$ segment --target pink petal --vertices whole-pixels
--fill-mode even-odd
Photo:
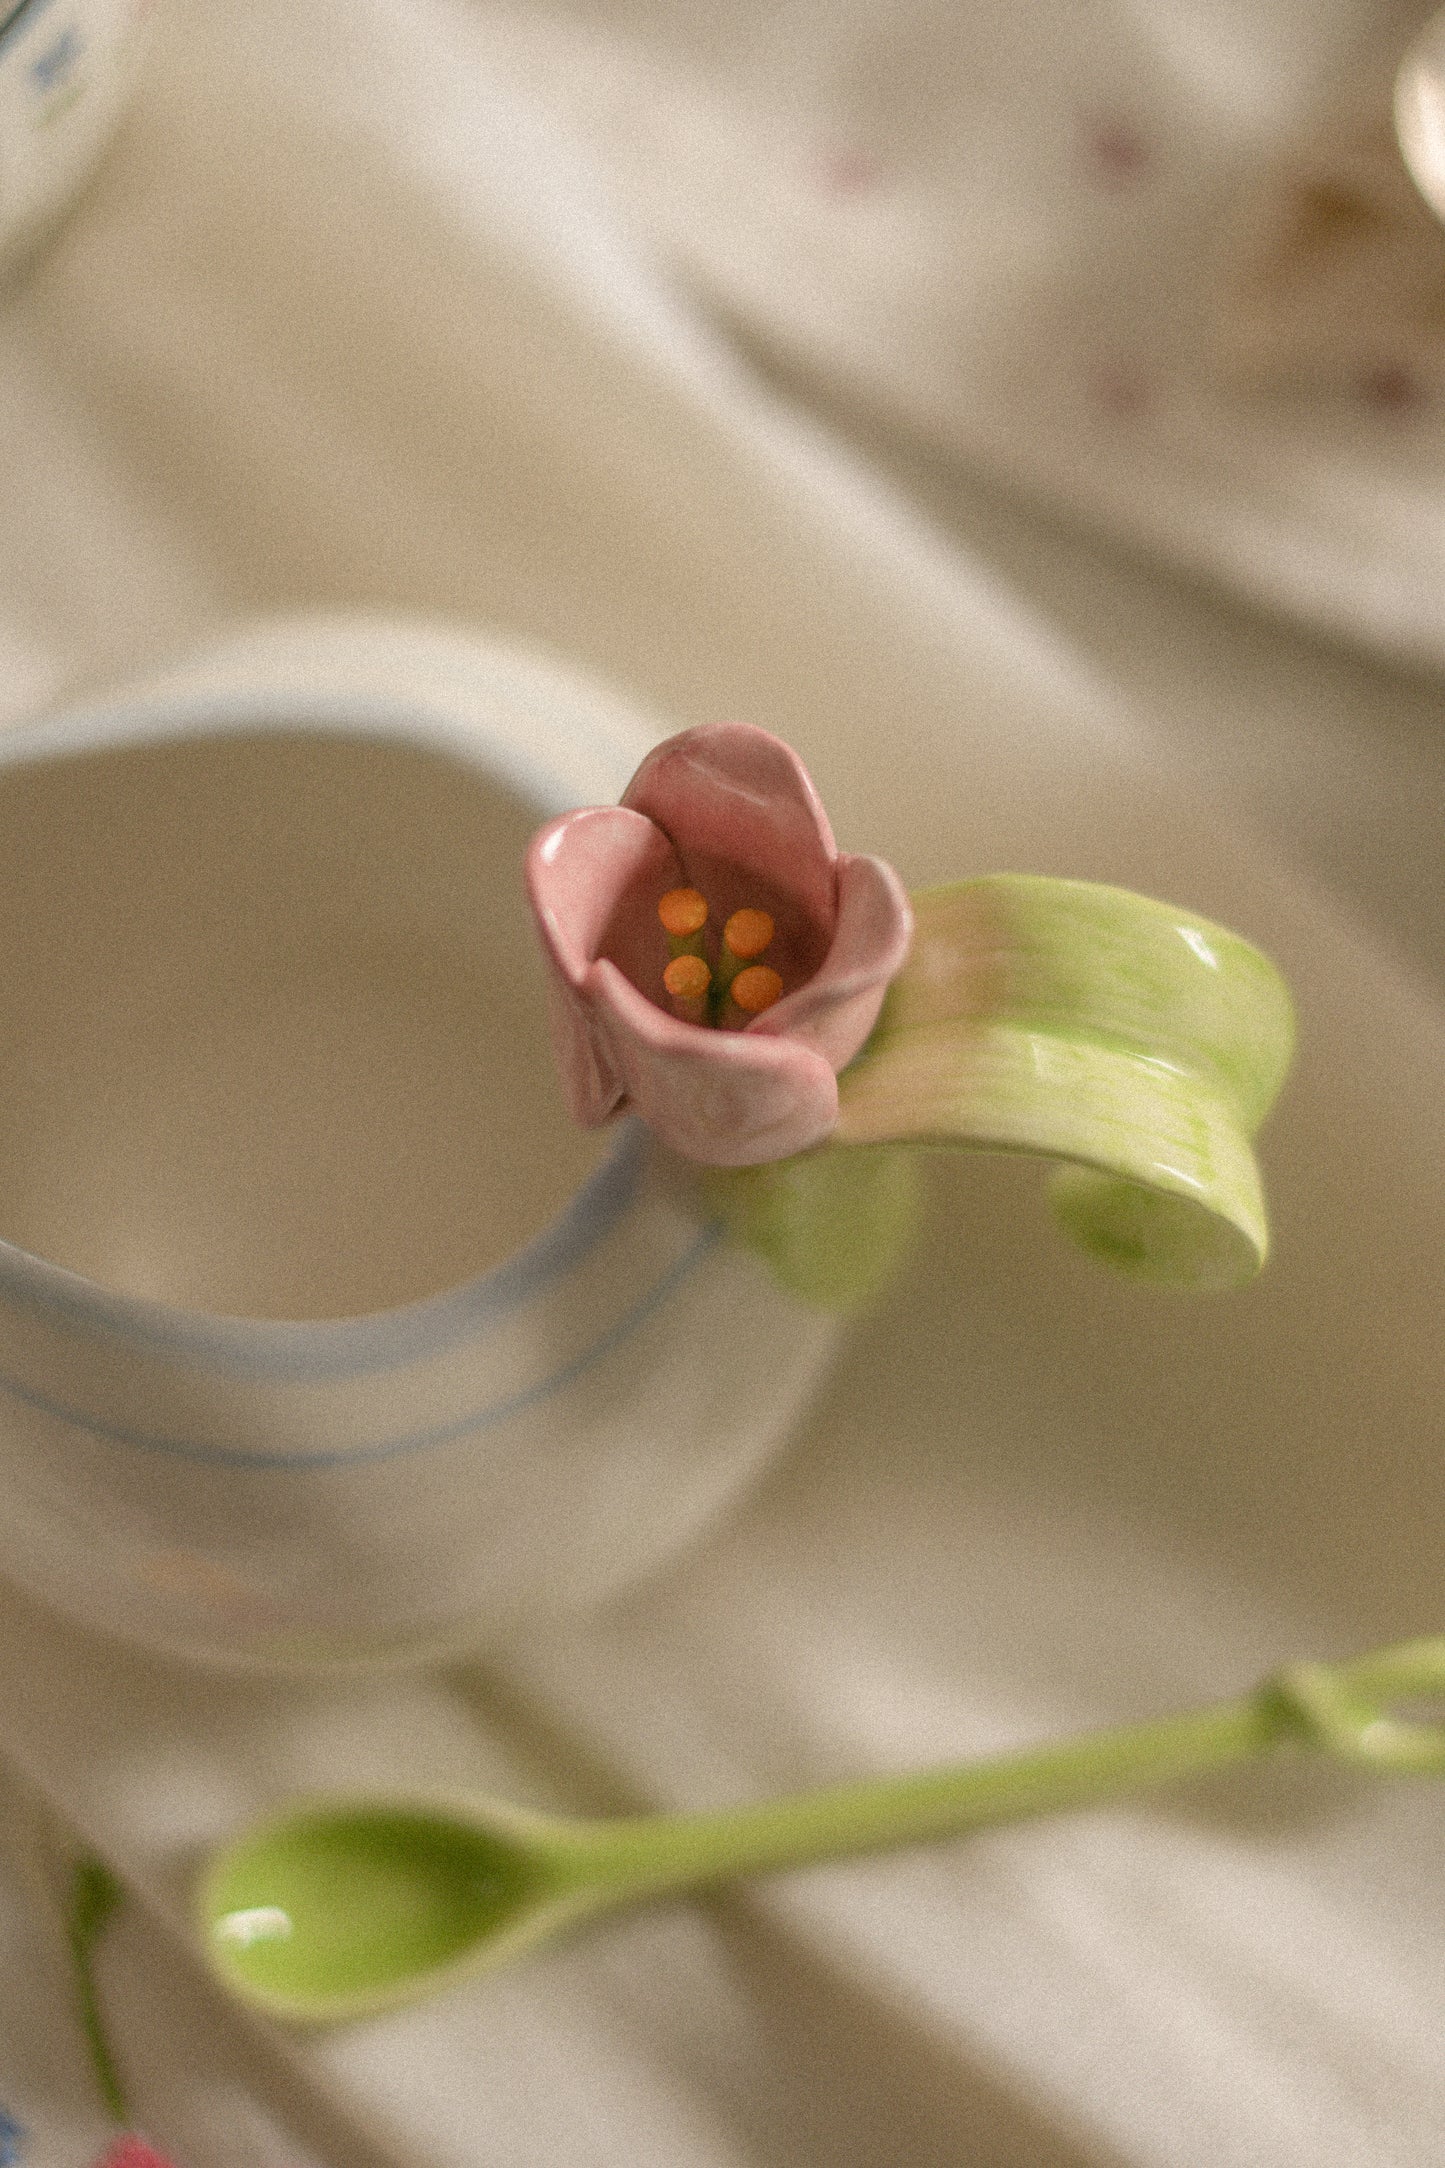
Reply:
[[[626,1087],[610,1054],[606,1038],[597,1026],[592,1006],[578,995],[549,959],[548,1020],[554,1059],[570,1116],[583,1127],[598,1127],[625,1106]]]
[[[682,867],[667,837],[648,818],[623,806],[584,808],[558,817],[533,836],[526,855],[525,876],[528,893],[545,945],[564,979],[579,987],[594,959],[606,950],[619,918],[635,897],[649,916],[648,935],[652,948],[661,942],[654,909],[664,891],[682,882]],[[626,970],[629,959],[618,959]]]
[[[837,1084],[832,1068],[820,1054],[796,1041],[710,1029],[681,1021],[647,1000],[608,959],[593,966],[586,991],[598,1030],[625,1088],[627,1101],[668,1147],[701,1164],[739,1167],[785,1157],[821,1142],[837,1123]]]
[[[763,730],[739,722],[698,726],[662,743],[642,762],[623,796],[623,806],[650,817],[672,840],[689,882],[706,894],[719,924],[735,909],[748,904],[772,910],[775,900],[788,898],[812,928],[820,958],[832,933],[836,910],[836,848],[827,816],[805,768],[791,748]]]
[[[838,861],[838,918],[832,943],[820,970],[806,983],[748,1024],[744,1037],[785,1035],[816,1050],[837,1072],[861,1049],[875,1023],[889,983],[905,963],[912,936],[912,912],[904,886],[891,866],[875,857],[841,854]]]
[[[582,1126],[598,1126],[621,1108],[626,1090],[582,990],[595,958],[605,945],[622,947],[622,963],[654,983],[660,996],[665,947],[655,917],[656,899],[682,879],[677,858],[665,836],[645,817],[620,807],[585,808],[559,817],[533,836],[525,860],[526,885],[549,965],[549,1020],[555,1057],[569,1111]]]

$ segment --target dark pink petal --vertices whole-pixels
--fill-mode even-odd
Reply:
[[[833,940],[822,966],[813,977],[746,1026],[746,1037],[784,1035],[817,1051],[836,1072],[861,1049],[876,1021],[888,985],[906,961],[912,935],[912,910],[900,879],[887,863],[874,857],[844,854],[838,858],[839,911]]]
[[[594,965],[585,994],[625,1089],[626,1101],[673,1151],[702,1164],[739,1167],[785,1157],[823,1141],[837,1120],[837,1083],[832,1067],[820,1054],[796,1041],[709,1029],[680,1021],[648,1001],[609,960]]]
[[[771,910],[775,917],[800,914],[818,947],[813,969],[826,950],[836,913],[835,844],[825,811],[803,764],[789,747],[766,732],[740,722],[699,726],[662,743],[643,761],[624,794],[622,805],[653,820],[671,839],[689,882],[707,895],[717,924],[745,904]]]

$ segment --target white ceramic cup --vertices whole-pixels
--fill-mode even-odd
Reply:
[[[570,1128],[550,1070],[540,965],[520,889],[520,850],[532,826],[568,805],[615,799],[651,737],[613,703],[552,667],[441,632],[313,623],[265,630],[142,692],[0,738],[0,1480],[0,1571],[80,1620],[192,1659],[277,1668],[415,1657],[478,1644],[532,1615],[584,1603],[637,1578],[692,1538],[764,1463],[824,1365],[836,1332],[698,1216],[689,1179],[631,1122],[589,1138]]]
[[[139,62],[151,0],[0,0],[0,272],[22,259],[44,235],[86,179],[113,132],[128,99]]]

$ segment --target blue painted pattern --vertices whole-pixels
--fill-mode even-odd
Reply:
[[[512,1312],[573,1268],[607,1237],[638,1199],[650,1151],[649,1134],[639,1121],[624,1120],[610,1154],[553,1222],[506,1263],[456,1288],[401,1308],[361,1318],[299,1323],[271,1320],[230,1321],[172,1312],[97,1288],[0,1240],[0,1289],[7,1300],[78,1323],[88,1333],[98,1329],[129,1346],[204,1363],[208,1370],[294,1383],[348,1380],[430,1359]]]
[[[23,2158],[24,2142],[27,2134],[24,2127],[13,2114],[0,2105],[0,2168],[18,2168]]]
[[[76,70],[84,49],[81,38],[73,26],[67,26],[29,65],[29,75],[37,90],[43,95],[63,87]]]
[[[43,10],[46,0],[19,0],[19,4],[0,16],[0,51],[14,35],[18,34],[25,18],[32,17]]]
[[[548,1376],[510,1396],[446,1423],[389,1439],[338,1450],[275,1453],[212,1445],[203,1441],[167,1438],[103,1421],[32,1390],[14,1378],[0,1372],[0,1393],[108,1442],[202,1464],[274,1472],[316,1472],[335,1467],[386,1461],[451,1444],[477,1431],[492,1428],[565,1389],[615,1351],[665,1305],[676,1290],[725,1235],[721,1224],[705,1224],[691,1246],[615,1324],[582,1352]]]

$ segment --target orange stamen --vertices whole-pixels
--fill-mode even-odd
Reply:
[[[706,923],[709,910],[705,899],[695,888],[681,887],[668,891],[658,903],[658,916],[665,931],[671,936],[680,938],[699,933]]]
[[[744,907],[733,913],[727,921],[724,930],[724,942],[734,956],[744,960],[750,960],[762,954],[774,938],[775,926],[773,918],[764,910]]]
[[[663,981],[667,992],[676,999],[687,1001],[698,1001],[706,993],[711,981],[711,971],[704,959],[685,954],[673,959],[664,970]]]
[[[770,1007],[783,995],[783,980],[777,971],[766,965],[753,965],[736,976],[729,989],[733,1002],[748,1015],[757,1015]]]

